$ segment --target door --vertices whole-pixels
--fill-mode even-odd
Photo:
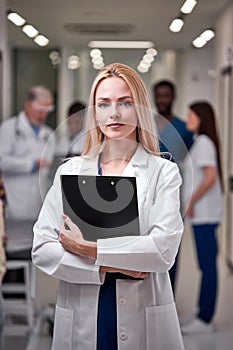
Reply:
[[[233,156],[232,152],[233,148],[233,84],[233,70],[231,64],[225,68],[221,71],[220,88],[220,101],[221,121],[223,122],[222,153],[224,175],[225,195],[225,199],[224,203],[225,209],[225,218],[223,226],[223,231],[226,239],[225,242],[226,261],[229,267],[233,270]]]

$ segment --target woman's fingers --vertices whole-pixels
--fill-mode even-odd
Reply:
[[[131,275],[132,277],[139,278],[144,278],[148,277],[149,273],[145,272],[140,272],[134,271]]]
[[[64,214],[63,213],[63,218],[66,225],[71,229],[75,227],[76,227],[76,226],[73,221],[68,217],[70,216],[68,216]]]

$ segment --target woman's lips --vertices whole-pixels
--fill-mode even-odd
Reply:
[[[111,123],[113,124],[109,124],[106,126],[112,129],[116,129],[119,128],[124,124],[118,123]]]

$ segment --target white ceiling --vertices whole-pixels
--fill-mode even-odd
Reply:
[[[199,0],[192,14],[184,16],[185,23],[181,33],[173,33],[169,31],[168,27],[172,19],[179,15],[179,9],[185,0],[70,0],[7,0],[7,7],[17,12],[26,19],[28,23],[33,24],[39,31],[50,39],[49,47],[63,47],[80,48],[87,47],[87,43],[91,40],[146,40],[153,41],[157,49],[186,49],[190,47],[192,40],[202,32],[206,28],[215,26],[216,19],[220,14],[223,9],[231,0]],[[10,22],[8,24],[8,33],[10,45],[17,47],[38,47],[31,39],[27,38],[22,31]],[[90,28],[88,24],[97,25],[97,30],[88,34],[83,34],[77,31],[70,31],[64,28],[67,24],[84,25],[86,29]],[[125,25],[129,32],[115,33],[97,33],[99,26],[103,27],[103,25],[117,25],[123,30]]]

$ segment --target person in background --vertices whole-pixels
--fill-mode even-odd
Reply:
[[[114,63],[103,68],[96,77],[92,86],[86,119],[85,142],[82,156],[72,158],[59,167],[53,184],[45,200],[37,222],[34,227],[34,238],[32,257],[34,264],[44,272],[60,280],[55,319],[52,350],[62,350],[69,348],[92,350],[140,350],[144,349],[151,350],[157,348],[180,350],[184,349],[178,318],[168,272],[169,268],[173,265],[183,231],[183,224],[180,212],[179,190],[181,181],[177,165],[160,157],[156,130],[147,90],[141,78],[132,68],[120,63]],[[99,239],[95,242],[85,240],[81,231],[63,212],[60,174],[74,174],[127,176],[136,177],[137,182],[140,231],[140,235]]]
[[[53,98],[51,92],[46,88],[42,86],[32,86],[28,92],[24,104],[24,109],[18,115],[8,119],[3,122],[0,128],[0,164],[3,179],[8,199],[8,204],[6,212],[6,227],[9,237],[8,249],[11,245],[11,242],[15,240],[15,245],[19,245],[19,250],[25,239],[31,250],[32,240],[32,226],[38,215],[44,198],[50,184],[48,175],[55,151],[55,140],[52,136],[53,130],[45,124],[49,112],[53,111]],[[28,228],[23,225],[25,222],[29,223]]]
[[[67,134],[65,135],[59,140],[56,151],[56,154],[66,157],[77,156],[81,155],[83,148],[84,139],[83,126],[85,109],[86,107],[84,103],[80,101],[76,101],[71,104],[68,110],[67,118],[66,118],[68,130]]]
[[[220,155],[220,150],[219,139],[217,134],[215,116],[213,108],[208,102],[202,101],[198,101],[190,104],[186,124],[187,128],[195,134],[195,140],[189,154],[191,161],[190,163],[186,157],[184,164],[184,181],[183,194],[186,205],[185,209],[186,219],[191,225],[193,230],[199,267],[201,271],[201,280],[197,314],[182,326],[182,333],[209,333],[214,331],[214,327],[212,321],[214,315],[216,302],[218,278],[217,267],[217,254],[218,250],[217,233],[217,229],[223,218],[223,185]],[[193,177],[193,184],[189,181]]]
[[[164,153],[164,157],[177,163],[182,177],[182,163],[193,142],[193,133],[188,130],[187,129],[184,121],[173,114],[173,106],[176,96],[176,88],[174,83],[168,80],[162,80],[152,85],[152,96],[158,113],[156,118],[159,134],[159,141],[160,151]],[[178,258],[179,254],[177,254],[175,262],[169,273],[173,290],[175,293],[176,275],[177,274]]]
[[[159,132],[160,152],[169,152],[175,162],[179,165],[179,163],[183,161],[188,151],[191,147],[193,142],[193,133],[189,131],[186,127],[185,122],[178,117],[174,115],[173,110],[173,106],[176,96],[176,88],[173,82],[166,80],[162,80],[152,85],[152,94],[155,106],[156,106],[158,114],[156,120],[158,127]]]

